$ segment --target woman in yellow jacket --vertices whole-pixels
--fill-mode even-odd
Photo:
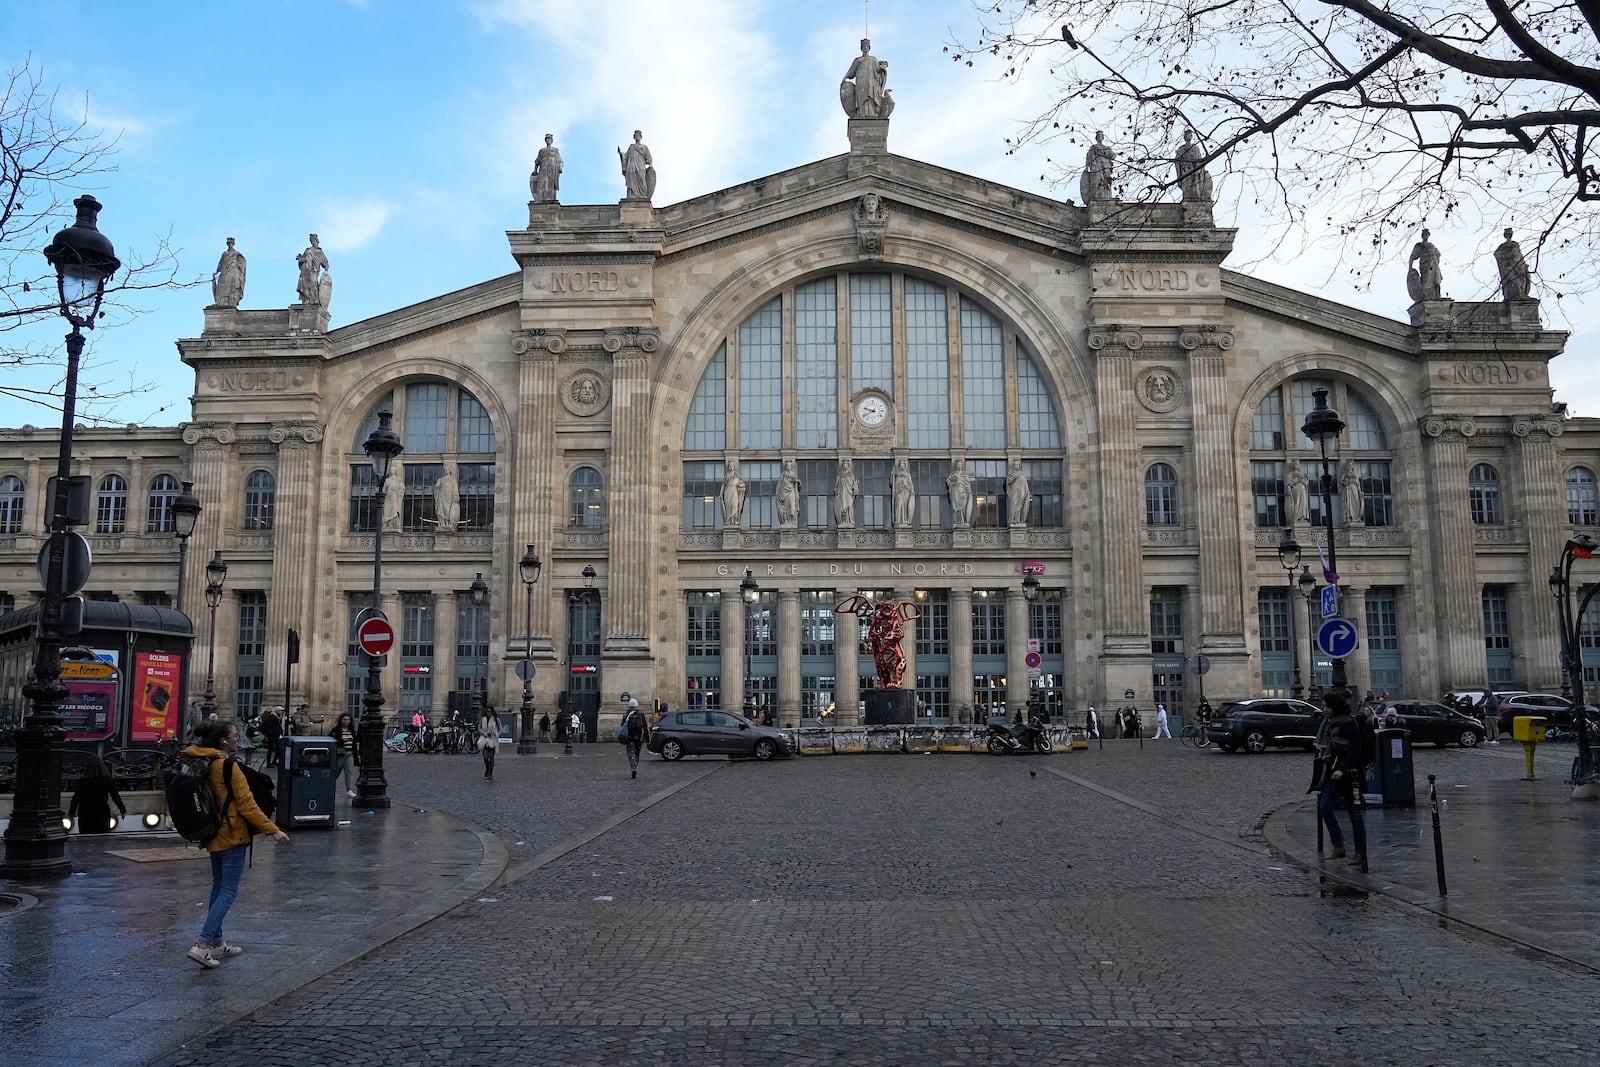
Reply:
[[[205,720],[195,729],[195,743],[185,750],[185,755],[209,758],[209,774],[221,817],[220,831],[206,844],[211,860],[212,885],[206,918],[198,941],[188,951],[187,956],[206,969],[218,967],[222,959],[237,955],[243,950],[223,939],[222,923],[237,894],[246,864],[247,849],[252,828],[282,843],[289,838],[256,804],[242,769],[233,765],[231,794],[224,776],[227,758],[236,754],[239,738],[235,724],[221,720]]]

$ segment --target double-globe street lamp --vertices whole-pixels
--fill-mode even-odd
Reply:
[[[1596,585],[1588,588],[1574,615],[1571,596],[1571,572],[1575,559],[1591,559],[1600,547],[1588,534],[1577,534],[1564,544],[1560,562],[1552,569],[1549,584],[1558,606],[1558,621],[1561,663],[1564,671],[1564,691],[1570,686],[1578,748],[1578,785],[1590,781],[1596,774],[1588,727],[1582,651],[1578,636],[1584,614],[1600,587]]]
[[[384,703],[380,676],[383,657],[367,653],[367,683],[362,702],[363,708],[357,736],[361,767],[358,779],[356,805],[368,808],[389,808],[383,762],[383,733],[382,710]],[[395,460],[405,449],[398,435],[391,427],[392,413],[382,409],[378,414],[378,423],[362,444],[370,461],[376,486],[374,500],[379,502],[374,525],[374,562],[372,592],[372,611],[382,613],[381,591],[383,526],[381,507]]]
[[[1340,436],[1345,426],[1337,411],[1327,404],[1328,390],[1323,386],[1313,390],[1313,407],[1306,417],[1300,431],[1317,444],[1321,462],[1321,484],[1322,516],[1327,545],[1326,581],[1335,587],[1335,617],[1342,617],[1342,602],[1338,595],[1338,576],[1332,501],[1334,482],[1329,460],[1330,451],[1337,453]],[[1345,659],[1341,656],[1331,657],[1331,689],[1346,697],[1347,680]]]
[[[216,614],[222,600],[224,582],[229,568],[221,556],[220,550],[216,550],[206,567],[207,583],[205,589],[205,598],[209,613],[208,659],[206,681],[201,710],[202,720],[210,720],[216,713],[214,677]]]
[[[28,716],[15,735],[16,769],[12,814],[4,835],[5,853],[0,876],[20,881],[56,879],[70,875],[72,865],[65,855],[66,832],[60,807],[62,722],[58,707],[69,693],[61,678],[61,651],[65,638],[64,615],[74,415],[79,367],[86,340],[82,330],[92,328],[99,315],[107,280],[120,266],[111,242],[96,229],[100,203],[88,195],[75,199],[76,222],[60,231],[43,253],[58,277],[58,310],[73,326],[66,338],[66,363],[62,402],[62,424],[53,499],[49,503],[49,539],[33,666],[22,693],[31,702]]]
[[[1308,698],[1320,697],[1321,686],[1316,673],[1316,652],[1315,648],[1316,630],[1314,614],[1318,595],[1318,584],[1308,565],[1304,565],[1296,582],[1306,605],[1307,651],[1306,671],[1308,682],[1306,694]]]
[[[1278,550],[1280,564],[1285,572],[1290,596],[1286,603],[1286,611],[1289,630],[1289,642],[1292,654],[1292,694],[1297,700],[1303,696],[1303,685],[1295,622],[1295,610],[1292,605],[1292,596],[1295,590],[1296,577],[1295,572],[1300,565],[1301,549],[1290,528],[1284,527]]]
[[[518,755],[537,753],[537,736],[534,731],[532,685],[534,667],[531,655],[533,590],[541,575],[542,563],[534,547],[530,542],[524,555],[518,562],[518,573],[525,589],[525,642],[523,656],[518,668],[518,674],[522,682],[521,727],[517,748]]]
[[[752,617],[753,609],[760,596],[760,587],[753,577],[752,569],[747,567],[739,587],[741,597],[744,607],[744,627],[743,642],[744,646],[743,713],[746,718],[752,718],[754,709],[754,695],[751,676],[752,664]]]
[[[1021,585],[1025,602],[1030,606],[1038,600],[1041,589],[1037,576],[1033,569],[1029,568],[1025,572]],[[1036,669],[1029,669],[1028,674],[1028,695],[1027,700],[1028,718],[1030,722],[1039,717],[1039,699],[1036,684],[1037,680]]]

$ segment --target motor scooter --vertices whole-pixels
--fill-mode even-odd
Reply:
[[[1035,717],[1025,725],[1007,726],[1000,723],[990,723],[987,727],[987,748],[989,753],[994,755],[1040,753],[1050,753],[1053,746],[1041,720]]]

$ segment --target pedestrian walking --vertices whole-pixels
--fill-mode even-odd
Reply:
[[[116,826],[109,812],[113,802],[122,816],[126,816],[127,808],[116,788],[116,779],[99,755],[90,754],[86,759],[83,770],[75,786],[68,815],[74,821],[80,834],[98,834],[110,832]]]
[[[1327,712],[1319,729],[1315,744],[1319,765],[1314,779],[1318,787],[1318,815],[1327,831],[1332,847],[1330,858],[1337,859],[1346,857],[1345,838],[1335,813],[1336,805],[1341,801],[1349,813],[1355,852],[1350,863],[1359,866],[1365,863],[1366,843],[1363,814],[1355,799],[1355,789],[1360,783],[1364,762],[1361,728],[1351,713],[1349,702],[1342,693],[1330,692],[1325,697]]]
[[[491,707],[481,706],[477,725],[484,766],[484,780],[493,780],[494,767],[500,732],[498,716]]]
[[[278,766],[280,761],[279,744],[284,731],[283,722],[275,707],[269,707],[262,716],[260,722],[260,730],[267,753],[266,766],[271,767]]]
[[[355,798],[357,794],[352,785],[352,766],[359,765],[356,759],[357,749],[355,726],[351,714],[346,712],[340,715],[330,732],[335,748],[335,778],[341,777],[349,798]]]
[[[1127,710],[1125,722],[1127,732],[1125,736],[1142,740],[1142,725],[1137,707],[1131,705]]]
[[[580,715],[575,709],[570,714],[568,725],[568,743],[576,743],[582,740],[582,729]]]
[[[545,711],[538,723],[539,735],[540,742],[550,742],[551,738],[550,732],[551,728],[551,721],[549,713]]]
[[[1169,726],[1168,713],[1163,704],[1158,703],[1157,707],[1155,739],[1172,739]]]
[[[1088,737],[1092,739],[1097,739],[1101,737],[1098,716],[1095,707],[1091,705],[1088,708],[1086,719],[1086,729]]]
[[[1494,701],[1490,692],[1486,690],[1479,706],[1485,730],[1485,739],[1488,744],[1499,745],[1499,717],[1497,711],[1493,709]]]
[[[1127,723],[1126,708],[1119,707],[1115,715],[1114,734],[1114,739],[1121,739],[1127,736]]]
[[[632,779],[636,779],[641,749],[648,739],[649,727],[647,718],[640,709],[637,699],[630,697],[627,703],[627,709],[622,722],[623,740]]]
[[[196,743],[185,749],[184,755],[209,759],[209,781],[221,818],[219,832],[205,845],[211,862],[212,885],[206,914],[199,938],[188,951],[186,956],[208,970],[219,966],[223,959],[239,955],[243,949],[223,939],[223,922],[238,893],[244,870],[252,830],[269,836],[283,844],[290,839],[257,805],[241,765],[226,762],[239,750],[238,728],[229,721],[215,719],[202,722],[196,731]],[[224,780],[224,769],[231,770],[231,780]]]

